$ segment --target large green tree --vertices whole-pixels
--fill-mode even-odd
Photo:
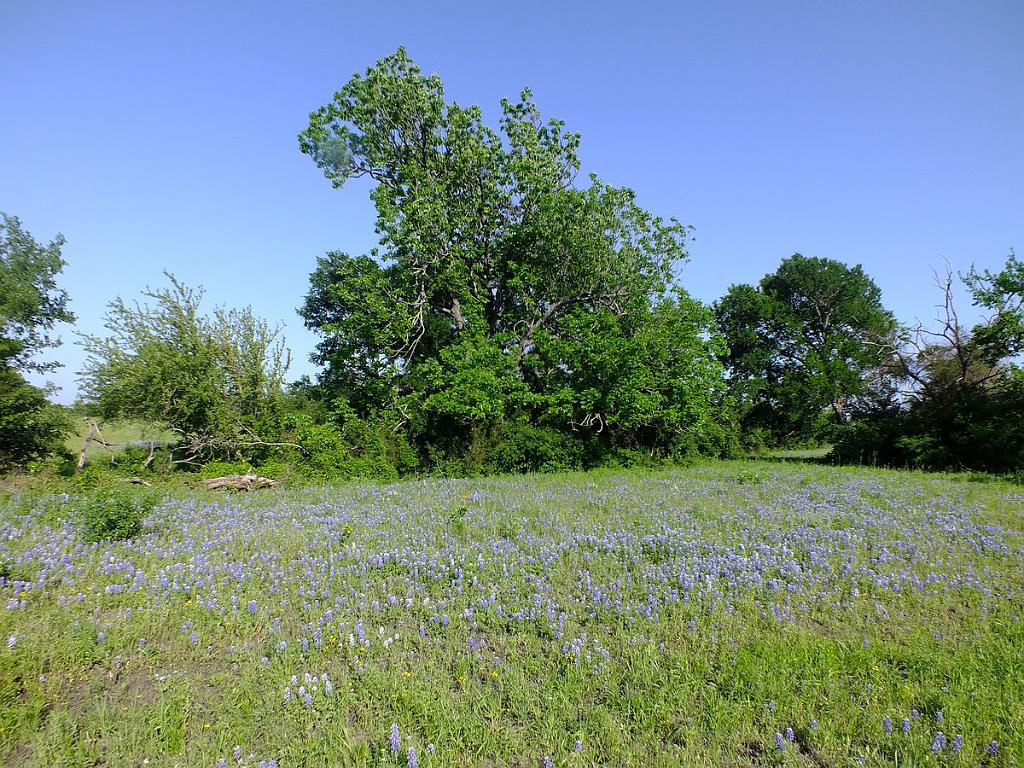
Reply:
[[[66,264],[60,253],[65,240],[59,235],[47,245],[37,242],[16,217],[0,212],[0,467],[5,468],[44,456],[59,449],[67,426],[66,420],[56,407],[51,405],[42,390],[29,384],[20,371],[47,371],[59,366],[59,362],[38,360],[34,355],[61,342],[52,335],[57,324],[74,322],[74,317],[68,308],[68,294],[57,285],[56,278]]]
[[[105,418],[124,416],[159,422],[180,435],[176,461],[197,462],[218,458],[250,458],[263,452],[280,432],[283,379],[290,360],[277,331],[249,309],[215,309],[211,317],[200,312],[203,290],[190,288],[169,274],[170,287],[144,291],[151,304],[129,303],[118,297],[110,304],[106,319],[107,336],[85,336],[82,343],[89,356],[81,376],[83,396]]]
[[[859,265],[851,267],[838,261],[795,254],[781,263],[776,271],[763,277],[758,286],[733,285],[715,307],[716,318],[730,352],[725,357],[731,387],[747,429],[764,430],[772,440],[782,443],[819,438],[830,424],[846,423],[850,410],[866,393],[869,380],[891,353],[897,323],[881,302],[881,291]]]
[[[446,101],[440,78],[423,74],[401,49],[345,84],[331,102],[313,113],[299,143],[337,188],[356,177],[372,180],[380,247],[361,257],[335,251],[320,259],[300,314],[321,337],[315,359],[326,367],[323,384],[364,416],[388,411],[428,443],[441,434],[462,442],[479,430],[519,420],[659,450],[676,434],[705,432],[719,374],[710,315],[681,291],[671,291],[672,269],[685,259],[686,229],[675,220],[665,221],[638,207],[631,190],[612,187],[591,176],[586,184],[577,183],[579,137],[557,120],[543,121],[527,90],[517,102],[504,101],[497,131],[484,124],[480,109]],[[652,363],[642,374],[629,372],[645,361],[631,360],[618,371],[612,358],[620,353],[632,359],[640,346],[651,350]],[[678,332],[672,335],[651,330],[665,322]]]

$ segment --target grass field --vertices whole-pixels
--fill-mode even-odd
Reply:
[[[129,444],[150,441],[165,442],[173,439],[174,434],[149,423],[126,420],[119,420],[112,422],[98,422],[104,439],[118,450]],[[66,450],[77,457],[82,448],[89,429],[87,419],[80,417],[71,417],[74,430],[65,441]],[[111,454],[99,443],[93,440],[87,448],[87,459],[90,463],[109,464]]]
[[[782,463],[736,462],[671,470],[261,491],[250,495],[167,498],[148,516],[141,536],[129,543],[86,544],[75,522],[83,498],[24,495],[4,501],[0,518],[0,762],[8,765],[111,766],[669,766],[1020,765],[1024,754],[1024,488],[1000,483],[967,483],[944,477]]]

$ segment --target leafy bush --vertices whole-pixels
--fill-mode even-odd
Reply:
[[[351,420],[343,428],[333,423],[315,424],[307,418],[303,418],[297,431],[298,444],[304,449],[302,472],[309,478],[323,480],[363,478],[390,481],[398,478],[398,472],[389,459],[387,447],[380,432],[362,420]]]
[[[69,483],[74,491],[89,491],[106,485],[112,482],[116,482],[114,470],[108,465],[94,464],[88,464],[69,478]]]
[[[581,441],[562,431],[551,428],[522,424],[507,428],[500,433],[489,462],[494,470],[505,472],[546,472],[569,471],[581,468],[583,460],[583,445]]]
[[[143,519],[155,506],[158,500],[155,495],[135,493],[122,489],[108,489],[87,498],[81,510],[81,523],[85,539],[90,542],[110,540],[116,541],[134,538],[141,532]]]
[[[199,477],[203,479],[215,478],[238,474],[244,475],[253,470],[251,466],[248,462],[237,462],[215,461],[205,464],[198,472]]]

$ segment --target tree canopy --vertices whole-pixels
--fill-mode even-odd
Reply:
[[[866,380],[890,354],[897,324],[890,312],[882,306],[880,290],[859,265],[854,268],[837,261],[794,254],[756,286],[734,284],[714,309],[729,350],[725,357],[731,388],[739,402],[747,428],[764,428],[777,442],[798,441],[820,437],[824,424],[847,422],[850,405],[865,393]]]
[[[110,304],[105,323],[109,336],[83,336],[83,345],[89,357],[80,378],[85,399],[105,418],[125,416],[158,422],[179,434],[181,441],[179,461],[199,461],[228,457],[249,457],[280,430],[280,400],[289,358],[276,329],[254,315],[250,309],[215,309],[211,318],[200,313],[203,290],[189,288],[168,273],[169,287],[145,291],[143,295],[154,304],[127,303],[119,297]]]
[[[543,120],[527,89],[517,102],[504,101],[497,131],[484,124],[480,108],[446,102],[440,78],[424,75],[401,49],[344,85],[331,102],[313,113],[299,143],[337,188],[358,177],[371,179],[381,245],[366,256],[332,252],[320,259],[300,315],[321,337],[315,359],[326,367],[322,384],[364,416],[385,411],[428,441],[441,433],[465,442],[474,430],[522,420],[619,444],[660,451],[683,434],[691,441],[710,430],[710,404],[720,391],[719,344],[710,314],[671,283],[674,268],[686,259],[686,228],[673,219],[665,221],[638,206],[632,191],[607,185],[592,175],[584,185],[577,178],[579,137],[557,120]]]
[[[56,277],[66,265],[61,255],[64,239],[60,234],[48,244],[39,243],[24,229],[17,217],[0,212],[0,361],[22,370],[46,371],[59,366],[58,362],[41,362],[30,359],[43,349],[58,346],[60,342],[50,335],[57,323],[72,323],[75,318],[68,308],[68,294],[57,286]]]
[[[39,361],[33,357],[44,349],[58,346],[60,342],[51,334],[58,323],[75,321],[69,309],[67,292],[57,286],[56,277],[66,265],[60,252],[65,240],[59,235],[48,244],[39,243],[23,228],[19,218],[0,212],[0,468],[21,464],[59,450],[67,426],[64,417],[49,403],[43,390],[28,384],[20,371],[46,371],[58,367],[61,363]]]

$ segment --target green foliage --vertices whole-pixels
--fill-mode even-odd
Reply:
[[[42,349],[58,346],[60,342],[49,335],[58,322],[74,322],[74,315],[67,309],[68,297],[66,291],[57,287],[56,277],[66,265],[60,253],[65,240],[59,235],[46,246],[36,242],[30,233],[22,229],[20,219],[0,212],[0,365],[25,370],[45,371],[57,367],[59,363],[39,363],[29,359]]]
[[[0,472],[23,465],[59,451],[69,425],[62,411],[49,403],[43,390],[29,384],[21,374],[21,370],[44,371],[60,366],[55,362],[41,362],[31,359],[41,350],[60,345],[50,334],[58,322],[74,322],[74,317],[67,308],[68,294],[57,287],[56,277],[65,265],[60,252],[65,240],[59,235],[46,246],[36,242],[16,217],[0,212]]]
[[[19,372],[0,364],[0,472],[59,452],[62,448],[64,436],[69,430],[69,421],[61,408],[50,403],[42,390],[29,384]]]
[[[665,455],[681,440],[696,449],[714,429],[713,404],[722,394],[719,342],[710,313],[682,292],[670,290],[673,271],[685,258],[686,227],[651,215],[636,204],[632,191],[608,186],[592,175],[585,186],[576,185],[579,138],[557,120],[543,121],[527,90],[517,102],[503,101],[498,131],[483,124],[480,109],[446,102],[439,77],[425,76],[401,49],[344,85],[331,102],[313,113],[299,143],[337,188],[351,178],[370,177],[381,247],[362,257],[333,251],[320,259],[300,314],[321,339],[314,359],[326,367],[321,383],[328,398],[341,396],[361,419],[392,418],[434,471],[476,472],[488,467],[543,467],[548,447],[529,448],[527,443],[577,442],[565,461],[577,462],[582,444],[643,449]],[[495,452],[495,438],[512,434],[513,445]],[[525,422],[546,430],[529,436],[516,426]]]
[[[504,426],[497,439],[489,463],[492,470],[500,472],[557,472],[577,470],[583,466],[584,446],[581,441],[561,430],[524,424]]]
[[[212,317],[201,316],[199,308],[203,292],[186,287],[169,274],[170,288],[143,292],[155,305],[129,304],[119,298],[110,304],[106,320],[109,337],[86,336],[83,344],[89,356],[82,377],[83,392],[104,418],[127,417],[160,422],[181,436],[180,458],[197,461],[231,458],[255,459],[264,456],[281,429],[283,380],[289,358],[276,329],[253,315],[250,308],[238,310],[215,309]]]
[[[299,469],[307,478],[325,480],[364,478],[385,481],[397,480],[400,449],[387,439],[383,425],[374,424],[355,418],[348,418],[342,427],[333,422],[315,423],[307,417],[296,418],[295,435],[297,442],[303,449],[303,459]]]
[[[714,308],[729,351],[723,358],[728,368],[730,390],[738,406],[744,430],[766,430],[778,445],[827,436],[829,425],[848,423],[851,410],[868,394],[870,377],[885,360],[897,327],[891,313],[882,306],[880,290],[859,265],[852,268],[837,261],[796,254],[782,262],[777,270],[763,278],[758,287],[734,284]]]
[[[144,518],[155,506],[159,500],[155,495],[139,493],[113,487],[109,487],[88,496],[80,510],[80,519],[84,537],[89,542],[126,540],[136,537],[141,531]]]
[[[835,450],[835,457],[844,461],[868,460],[882,464],[938,469],[966,469],[1005,473],[1019,471],[1024,464],[1024,372],[1011,361],[1024,347],[1024,268],[1011,252],[1005,268],[997,274],[971,272],[963,278],[977,304],[993,313],[970,330],[961,327],[953,304],[952,275],[946,275],[944,303],[945,313],[938,328],[906,331],[902,346],[896,348],[887,374],[893,381],[892,388],[904,396],[880,400],[865,412],[860,421],[844,433]]]
[[[201,467],[196,474],[199,479],[205,479],[214,478],[237,474],[246,474],[252,470],[252,466],[247,462],[239,462],[214,461],[206,464]]]

